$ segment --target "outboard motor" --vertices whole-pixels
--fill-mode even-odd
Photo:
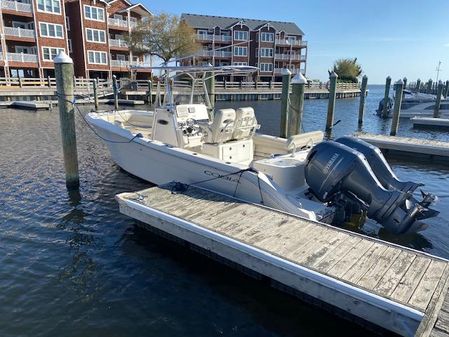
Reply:
[[[354,209],[353,204],[357,203],[361,210],[365,210],[368,217],[376,221],[395,234],[400,234],[408,232],[414,232],[424,228],[424,224],[417,220],[437,215],[438,212],[428,209],[412,197],[411,193],[407,193],[397,190],[386,190],[377,178],[364,155],[348,146],[332,141],[319,143],[309,152],[305,169],[305,177],[312,193],[322,202],[328,202],[345,211]],[[347,219],[352,214],[346,214]],[[342,206],[342,202],[347,204]]]
[[[384,117],[383,116],[383,111],[386,104],[386,110],[387,116],[390,115],[391,111],[393,107],[393,101],[389,96],[388,99],[385,101],[384,97],[379,103],[378,109],[376,111],[378,116]]]
[[[384,188],[391,190],[397,190],[405,192],[413,192],[419,187],[425,185],[408,181],[400,181],[394,173],[379,148],[358,138],[348,136],[344,136],[334,140],[337,142],[345,145],[363,154],[367,160],[370,167]]]

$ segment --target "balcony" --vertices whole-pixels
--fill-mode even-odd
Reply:
[[[297,74],[301,72],[302,71],[298,68],[290,68],[292,69],[288,69],[290,70],[292,74]],[[284,69],[285,68],[274,68],[274,73],[277,74],[281,74]]]
[[[122,68],[128,68],[130,66],[130,62],[126,60],[112,60],[110,61],[111,67]]]
[[[7,57],[8,61],[12,62],[31,63],[37,63],[38,61],[38,56],[35,54],[14,53],[7,53]]]
[[[303,47],[307,46],[307,41],[297,40],[296,40],[277,39],[276,40],[276,45],[285,46],[294,46],[299,47],[297,46]]]
[[[214,39],[214,35],[208,34],[198,34],[197,36],[197,40],[202,41],[212,41]]]
[[[128,45],[126,41],[125,40],[115,39],[109,39],[109,43],[110,47],[127,48],[128,48]]]
[[[31,29],[27,29],[11,27],[4,27],[4,35],[7,37],[15,37],[22,38],[35,39],[35,31]]]
[[[129,22],[126,20],[115,18],[108,18],[108,25],[114,27],[116,27],[124,29],[127,29],[131,26],[127,23]]]
[[[6,10],[15,11],[15,12],[31,14],[32,12],[32,5],[29,3],[27,3],[15,1],[2,0],[0,2],[2,10]]]
[[[203,50],[199,52],[198,51],[197,56],[208,57],[221,57],[228,58],[232,57],[232,52],[230,51],[219,51],[207,50]]]
[[[305,55],[295,54],[275,54],[275,59],[277,60],[296,61],[306,61],[306,57]]]
[[[232,40],[232,37],[229,35],[214,35],[213,37],[214,41],[225,42],[229,42],[229,44]]]

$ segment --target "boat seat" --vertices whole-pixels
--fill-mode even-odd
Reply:
[[[254,109],[250,107],[244,107],[236,110],[235,126],[234,131],[232,137],[235,140],[245,139],[253,136],[258,126],[254,111]]]
[[[234,130],[236,113],[234,109],[227,108],[229,109],[221,109],[216,111],[212,123],[205,125],[201,125],[201,127],[205,136],[205,143],[217,144],[226,142],[232,139],[233,134]]]
[[[286,154],[290,151],[298,150],[304,147],[310,147],[322,141],[324,136],[323,131],[315,131],[311,132],[295,135],[288,138],[289,139],[267,135],[258,134],[256,133],[253,137],[255,148],[255,155],[258,157],[269,157],[273,155],[280,154]]]

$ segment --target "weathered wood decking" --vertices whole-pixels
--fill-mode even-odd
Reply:
[[[224,196],[192,187],[183,192],[173,193],[169,190],[156,187],[134,193],[124,193],[117,196],[121,212],[139,220],[147,225],[182,239],[244,267],[266,276],[289,287],[392,331],[405,335],[414,335],[421,323],[427,327],[433,325],[434,313],[438,311],[447,288],[446,283],[449,273],[449,265],[446,260],[416,251],[323,224],[303,219],[260,206],[246,203]],[[420,330],[429,331],[421,326]]]
[[[357,133],[355,136],[376,146],[383,150],[389,152],[406,154],[421,155],[428,157],[430,156],[438,159],[447,160],[449,159],[449,142],[437,141],[433,140],[413,138],[393,136],[379,135],[364,133]]]

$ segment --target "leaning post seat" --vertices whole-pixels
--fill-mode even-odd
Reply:
[[[258,126],[253,107],[243,107],[236,110],[235,126],[232,138],[236,140],[248,138],[252,137],[259,126]]]
[[[236,113],[234,109],[226,108],[228,109],[220,109],[215,112],[213,120],[209,125],[203,126],[203,130],[205,134],[205,142],[207,143],[216,144],[223,143],[232,139],[233,134],[234,130]]]

